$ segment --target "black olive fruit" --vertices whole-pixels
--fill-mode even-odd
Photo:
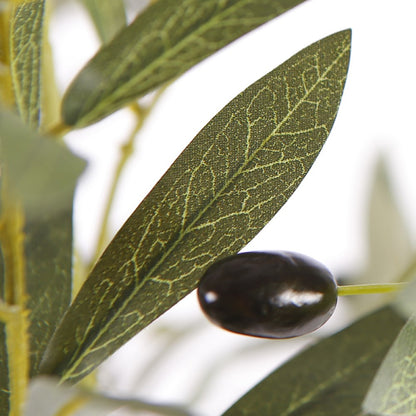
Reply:
[[[198,298],[202,309],[210,321],[223,328],[236,333],[266,338],[288,338],[303,335],[317,329],[327,321],[334,311],[337,301],[337,285],[332,274],[325,266],[313,259],[300,254],[289,252],[245,252],[225,258],[215,263],[207,269],[200,282],[198,289]]]

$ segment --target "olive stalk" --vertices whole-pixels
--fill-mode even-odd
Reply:
[[[366,294],[374,294],[389,293],[401,290],[408,284],[402,282],[400,283],[373,284],[350,285],[338,286],[337,290],[338,292],[338,296],[361,295]]]
[[[144,107],[136,103],[132,104],[130,108],[135,114],[137,118],[136,124],[126,143],[123,144],[120,150],[121,154],[114,174],[105,206],[102,223],[101,224],[99,236],[97,240],[95,254],[90,265],[87,266],[89,270],[93,264],[101,255],[108,243],[109,225],[109,220],[110,214],[119,182],[125,167],[134,150],[135,139],[137,135],[142,128],[147,118],[163,93],[170,84],[166,84],[157,91],[151,103],[148,107]]]

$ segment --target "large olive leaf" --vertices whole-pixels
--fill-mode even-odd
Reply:
[[[292,194],[311,166],[328,136],[336,116],[346,77],[349,60],[350,34],[348,30],[331,35],[303,50],[242,92],[214,117],[183,152],[123,226],[95,266],[55,333],[42,366],[42,372],[60,375],[65,380],[77,381],[87,374],[125,342],[195,288],[203,270],[217,259],[240,250],[262,229]]]
[[[62,145],[51,140],[38,135],[13,115],[0,110],[0,161],[2,172],[6,172],[9,191],[22,202],[25,217],[24,230],[25,237],[24,246],[26,269],[25,275],[26,279],[27,307],[29,311],[30,354],[30,369],[31,375],[35,374],[43,352],[57,324],[71,301],[72,273],[72,200],[76,181],[84,166],[84,162],[73,155]],[[0,366],[7,366],[7,351],[5,350],[4,337],[0,333]],[[6,277],[1,269],[0,280],[0,294],[4,301],[4,287],[7,279],[13,279],[12,275]],[[0,369],[0,373],[7,375],[7,371]],[[0,386],[0,390],[8,390],[5,386]]]
[[[10,66],[16,105],[21,118],[28,124],[38,126],[40,119],[40,87],[43,25],[45,6],[45,0],[18,1],[13,7],[10,18]]]
[[[268,376],[225,412],[223,416],[276,416],[310,416],[357,415],[361,413],[361,405],[372,379],[385,355],[405,321],[392,308],[384,308],[361,319],[342,331],[314,345],[298,355]]]
[[[84,5],[87,9],[94,23],[95,27],[102,42],[106,43],[111,40],[118,31],[126,25],[126,14],[123,0],[81,0]]]
[[[395,415],[408,416],[416,416],[416,317],[414,314],[408,321],[401,331],[388,353],[377,373],[373,381],[363,404],[365,411],[374,415],[387,416]]]
[[[204,0],[159,0],[137,17],[128,27],[123,30],[110,42],[102,47],[78,75],[68,89],[63,99],[62,118],[67,125],[81,127],[95,122],[168,81],[178,76],[208,56],[239,37],[300,3],[305,0]]]

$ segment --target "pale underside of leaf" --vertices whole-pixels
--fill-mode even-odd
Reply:
[[[361,404],[372,378],[384,356],[403,324],[402,318],[389,308],[385,308],[364,318],[342,331],[322,341],[306,350],[268,376],[225,412],[223,416],[311,416],[358,415],[361,411]]]
[[[64,121],[67,125],[80,127],[93,123],[119,109],[123,106],[178,76],[202,60],[239,37],[300,3],[305,0],[206,0],[202,2],[198,0],[159,0],[136,18],[134,22],[121,32],[110,42],[102,47],[95,57],[89,62],[75,79],[65,94],[62,112]]]
[[[72,199],[77,179],[84,166],[84,162],[72,155],[63,145],[38,135],[13,114],[0,111],[0,146],[2,150],[0,160],[2,167],[7,174],[10,191],[22,204],[24,212],[24,250],[26,269],[25,291],[27,295],[26,307],[29,311],[30,355],[30,374],[35,374],[46,346],[59,320],[70,303],[71,297],[72,267]],[[0,280],[0,296],[4,297],[5,277],[1,269]],[[7,366],[7,354],[5,350],[0,351],[0,362]]]
[[[350,31],[342,31],[308,47],[241,93],[214,117],[183,152],[123,226],[96,265],[56,332],[42,366],[42,372],[61,375],[66,380],[79,380],[130,338],[195,288],[204,269],[217,259],[239,251],[267,224],[294,191],[309,169],[320,151],[333,125],[344,86],[349,61]]]
[[[21,2],[14,6],[11,16],[10,27],[10,65],[14,92],[17,109],[22,119],[28,124],[36,127],[39,125],[40,111],[40,88],[43,24],[45,8],[45,0],[33,0]]]
[[[400,278],[412,259],[413,250],[408,226],[396,198],[386,162],[381,155],[374,168],[372,187],[369,194],[367,220],[367,257],[365,270],[357,276],[352,283],[358,284],[363,283],[391,283]],[[348,299],[357,314],[364,314],[376,309],[390,302],[395,295],[389,294],[375,294],[370,297],[358,296],[353,296]]]
[[[106,43],[111,40],[118,31],[126,25],[126,20],[125,9],[123,0],[82,0],[82,1],[90,14],[102,43]]]
[[[416,416],[416,315],[413,315],[408,321],[400,333],[398,337],[389,351],[380,368],[365,399],[363,406],[366,412],[376,415],[385,416]]]

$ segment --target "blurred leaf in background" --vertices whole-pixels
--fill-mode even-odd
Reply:
[[[69,386],[65,384],[60,384],[58,379],[46,377],[37,377],[31,383],[29,391],[29,396],[24,416],[55,416],[59,415],[94,416],[101,416],[109,414],[118,410],[131,411],[134,415],[138,414],[169,416],[191,416],[187,411],[179,407],[174,406],[150,403],[136,399],[118,398],[100,394],[79,387]]]
[[[44,349],[55,327],[71,300],[72,263],[72,201],[76,182],[85,165],[83,161],[71,154],[62,144],[55,142],[51,139],[42,137],[26,126],[14,115],[8,112],[0,111],[0,159],[3,175],[5,172],[11,196],[22,202],[24,217],[24,246],[26,266],[26,280],[27,306],[29,310],[31,350],[31,373],[35,374]],[[1,274],[0,279],[0,295],[4,301],[5,276]],[[3,350],[1,363],[7,365],[6,354]]]
[[[224,413],[224,416],[311,416],[358,415],[361,411],[361,405],[370,384],[382,360],[404,323],[403,319],[391,308],[384,308],[365,317],[338,333],[321,341],[299,354],[267,377],[251,390]]]
[[[126,26],[126,13],[123,0],[81,0],[88,11],[91,17],[101,41],[105,43],[109,42],[115,35],[119,31]]]
[[[362,273],[346,283],[389,283],[397,281],[401,278],[412,261],[413,249],[408,224],[403,216],[396,198],[385,158],[380,156],[375,165],[372,184],[369,197],[367,216],[367,248],[366,267]],[[384,294],[374,295],[368,296],[356,296],[348,297],[347,301],[353,305],[354,314],[364,314],[392,300],[396,294]]]

